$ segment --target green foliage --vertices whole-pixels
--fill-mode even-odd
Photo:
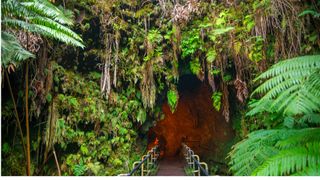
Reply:
[[[9,153],[11,149],[8,143],[3,143],[1,148],[1,152],[4,154],[5,154]]]
[[[83,48],[82,40],[79,35],[78,35],[64,25],[72,25],[71,19],[65,16],[64,12],[60,9],[56,7],[49,2],[45,0],[41,1],[36,0],[25,2],[19,2],[15,0],[10,0],[5,2],[2,7],[3,12],[5,16],[2,22],[5,25],[22,28],[28,31],[40,34],[48,37],[53,38],[71,45],[78,46]],[[18,18],[9,18],[8,14],[13,14]]]
[[[66,175],[114,175],[128,171],[124,165],[130,160],[137,134],[132,123],[136,122],[143,124],[146,120],[147,113],[138,99],[139,97],[134,94],[135,90],[129,88],[120,93],[115,93],[110,98],[114,100],[109,102],[101,98],[98,83],[87,78],[93,75],[81,76],[70,71],[67,71],[57,64],[54,64],[54,84],[56,91],[52,101],[56,105],[58,112],[54,134],[56,146],[60,146],[63,151],[61,171]],[[69,145],[79,147],[70,152]],[[117,166],[117,170],[113,169]]]
[[[207,61],[211,63],[214,61],[217,55],[217,54],[214,48],[210,48],[212,49],[209,49],[206,55]]]
[[[159,43],[161,42],[163,38],[159,31],[160,30],[154,29],[152,30],[150,30],[147,36],[148,41],[152,43]]]
[[[255,25],[255,23],[252,15],[246,15],[244,21],[243,22],[245,26],[247,31],[250,32]]]
[[[280,62],[276,64],[270,69],[259,76],[255,81],[266,79],[268,79],[253,92],[266,94],[257,102],[251,105],[252,109],[247,115],[253,115],[260,112],[267,111],[283,112],[283,114],[288,115],[309,114],[315,112],[319,112],[320,108],[320,95],[319,91],[320,67],[319,55],[312,56],[306,56],[298,57]],[[270,102],[272,99],[272,103],[267,105],[264,103]]]
[[[232,78],[230,74],[226,74],[222,77],[224,82],[228,82],[232,80]]]
[[[179,95],[176,89],[170,89],[167,93],[167,100],[171,111],[173,114],[176,108],[178,103]]]
[[[184,58],[192,55],[202,48],[202,41],[201,39],[199,30],[196,28],[194,28],[190,30],[183,33],[182,36],[181,46],[182,52],[182,57]]]
[[[144,109],[140,109],[138,112],[137,117],[137,121],[141,123],[142,125],[146,120],[146,115],[147,117],[146,112]]]
[[[299,130],[289,129],[267,130],[260,130],[249,134],[247,139],[240,142],[234,146],[232,151],[229,153],[231,169],[236,175],[289,175],[303,172],[309,169],[319,166],[320,160],[320,154],[319,149],[320,143],[320,139],[318,135],[320,131],[319,128],[307,128]]]
[[[83,161],[81,160],[83,159],[81,159],[79,164],[74,165],[74,167],[72,169],[75,176],[79,176],[84,175],[85,172],[87,168],[86,169],[86,165],[84,165]]]
[[[305,10],[299,14],[299,18],[300,17],[308,15],[311,15],[316,18],[319,18],[320,17],[320,13],[315,10],[311,9],[306,9],[308,10]]]
[[[26,163],[25,160],[23,153],[20,153],[24,151],[23,150],[21,146],[18,146],[18,144],[15,144],[15,146],[11,146],[9,143],[2,140],[1,149],[1,175],[4,176],[16,175],[16,176],[20,175],[21,176],[26,176],[26,173],[25,168],[21,168],[21,164],[25,164]]]
[[[217,39],[212,37],[215,36],[216,38],[216,36],[224,34],[234,29],[234,27],[223,27],[225,28],[215,29],[212,31],[211,32],[210,36],[211,40]]]
[[[254,40],[252,46],[251,44],[249,55],[248,55],[250,60],[256,62],[262,61],[261,60],[263,59],[263,55],[262,53],[264,42],[263,38],[260,37],[260,36],[256,36],[258,37],[252,38]]]
[[[191,61],[190,60],[190,64],[189,62],[191,72],[196,75],[200,73],[201,71],[201,66],[198,58],[195,59]]]
[[[1,6],[2,15],[2,19],[1,23],[5,31],[7,31],[12,28],[21,29],[44,36],[50,38],[56,39],[67,44],[78,46],[83,48],[84,46],[81,37],[67,27],[73,24],[71,18],[66,16],[65,12],[50,3],[49,1],[45,0],[40,1],[38,0],[26,1],[8,0],[3,2]],[[3,55],[2,54],[3,64],[6,66],[11,63],[16,64],[14,63],[20,62],[29,58],[34,57],[31,53],[25,50],[21,46],[14,36],[8,32],[2,32],[2,42],[1,47]]]
[[[178,81],[182,64],[189,67],[181,69],[190,73],[189,69],[203,81],[214,77],[216,87],[220,88],[224,84],[230,85],[236,77],[246,82],[248,87],[236,89],[238,93],[252,88],[251,77],[257,73],[282,58],[293,57],[299,54],[316,54],[318,50],[318,23],[312,23],[319,19],[314,12],[303,12],[299,18],[295,19],[294,12],[287,12],[286,6],[296,10],[295,2],[273,3],[269,0],[238,1],[232,4],[221,1],[200,1],[199,6],[199,13],[194,13],[188,22],[181,24],[174,23],[171,18],[172,1],[165,1],[160,7],[156,1],[147,1],[143,2],[122,0],[118,1],[98,1],[94,0],[84,1],[69,0],[64,2],[64,6],[76,12],[77,32],[81,32],[87,45],[86,53],[79,49],[66,49],[58,44],[48,43],[48,47],[55,49],[48,57],[64,63],[65,58],[75,57],[77,66],[69,58],[68,69],[81,69],[81,73],[63,69],[60,65],[54,67],[52,93],[39,98],[44,98],[58,110],[54,113],[52,138],[57,150],[61,169],[64,175],[113,175],[128,172],[130,165],[144,153],[141,147],[146,147],[146,142],[137,138],[137,134],[143,135],[154,125],[155,121],[164,117],[160,104],[150,103],[152,107],[144,108],[142,102],[163,102],[167,98],[172,113],[176,108],[179,96],[177,91],[171,89]],[[2,48],[5,67],[11,63],[20,62],[32,56],[20,46],[17,38],[11,38],[16,30],[25,30],[68,43],[77,40],[80,47],[83,43],[76,34],[68,29],[72,24],[72,14],[61,7],[57,8],[48,1],[32,0],[25,1],[9,0],[2,3],[2,26],[5,34],[2,38],[2,42],[9,41],[14,45]],[[293,129],[319,126],[319,114],[317,110],[307,114],[293,114],[289,116],[274,105],[275,96],[267,100],[251,102],[261,105],[250,118],[241,118],[241,124],[237,128],[242,129],[244,135],[253,130],[275,128]],[[282,149],[274,144],[262,147],[257,138],[256,154],[252,155],[244,151],[244,157],[253,160],[240,165],[244,170],[249,169],[253,174],[255,163],[265,164],[258,173],[275,172],[269,167],[279,165],[291,170],[292,164],[283,162],[282,155],[288,155],[290,162],[297,158],[296,165],[303,164],[305,159],[293,156],[302,152],[310,154],[314,145],[306,145],[297,149],[292,153],[285,151],[281,155]],[[111,85],[111,92],[107,99],[101,96],[99,84],[102,73],[86,72],[88,68],[100,69],[101,65],[95,66],[96,60],[105,61],[107,47],[111,47],[110,80],[117,79],[117,85]],[[19,165],[24,164],[22,150],[10,147],[13,152],[6,153],[3,163],[4,173],[17,175],[24,174]],[[4,102],[2,118],[8,120],[10,130],[14,118],[12,101]],[[224,113],[228,114],[228,101],[222,103],[222,92],[217,92],[211,96],[214,109],[221,110],[221,104],[225,104]],[[318,77],[315,73],[307,78],[313,88],[304,87],[317,95]],[[290,174],[316,174],[316,168],[308,166]],[[45,165],[43,174],[56,174],[56,167],[49,163]],[[309,10],[317,11],[307,2],[297,2]],[[145,82],[145,89],[153,93],[141,93],[141,82]],[[31,123],[32,134],[42,126]],[[238,112],[238,107],[230,104],[230,108]],[[298,136],[297,142],[304,142],[304,138]],[[18,91],[18,97],[23,98],[23,91]],[[46,114],[47,103],[41,109]],[[19,80],[14,87],[22,87]],[[32,142],[34,150],[40,146]],[[163,96],[163,90],[168,90],[167,96]],[[273,158],[268,162],[262,156]],[[30,68],[33,74],[38,69]],[[38,99],[31,103],[38,105]],[[144,68],[146,63],[150,63],[148,68]],[[311,108],[306,103],[303,108]],[[117,65],[113,59],[118,58]],[[12,171],[6,172],[8,166]],[[219,153],[220,159],[225,156]],[[267,91],[259,93],[267,95]],[[274,139],[271,134],[268,139]],[[54,3],[61,4],[62,0]],[[16,57],[17,61],[10,61]],[[229,85],[228,90],[233,93]],[[24,109],[18,106],[19,111]],[[302,23],[295,21],[301,19]]]
[[[319,128],[311,128],[319,122],[319,78],[319,55],[312,56],[303,56],[280,62],[276,64],[268,70],[256,78],[256,81],[261,80],[266,81],[256,89],[253,93],[266,93],[263,97],[249,105],[253,108],[246,115],[259,117],[267,115],[267,119],[274,121],[282,122],[282,126],[276,126],[283,129],[261,130],[255,131],[249,134],[247,139],[245,139],[234,146],[232,151],[229,153],[231,169],[236,175],[258,175],[262,176],[271,175],[277,176],[282,175],[297,175],[301,174],[318,175],[320,172],[313,170],[319,166],[320,162],[320,145]],[[274,115],[276,120],[272,120]],[[303,128],[301,129],[292,129],[294,128]]]
[[[217,91],[213,93],[211,98],[213,102],[213,107],[218,111],[220,111],[221,105],[222,93]]]
[[[5,67],[9,67],[7,66],[11,63],[15,65],[20,62],[25,60],[29,58],[35,58],[35,56],[31,53],[23,48],[17,40],[13,35],[7,32],[2,31],[1,34],[1,55],[2,65]]]

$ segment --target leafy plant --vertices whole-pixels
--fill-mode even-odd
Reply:
[[[52,4],[46,0],[33,0],[27,1],[7,0],[2,2],[1,7],[2,15],[2,19],[1,23],[3,27],[5,32],[1,32],[2,38],[2,43],[1,44],[3,64],[7,65],[10,63],[16,63],[35,56],[20,46],[18,41],[15,38],[10,32],[9,29],[22,29],[27,31],[45,36],[45,37],[55,39],[70,45],[81,47],[84,48],[83,42],[80,36],[71,30],[67,26],[74,25],[70,17],[66,16],[66,13]]]
[[[190,61],[189,65],[190,63],[190,69],[192,73],[196,75],[199,74],[201,70],[201,66],[198,58],[195,59],[191,61]]]
[[[251,106],[252,108],[248,113],[248,115],[253,115],[260,112],[266,111],[266,108],[274,110],[276,112],[283,112],[283,114],[288,115],[309,114],[315,112],[319,112],[320,108],[320,94],[318,90],[320,89],[320,55],[315,55],[311,56],[305,56],[289,59],[278,63],[273,66],[267,71],[263,73],[254,80],[256,81],[268,79],[253,92],[253,94],[260,93],[266,94],[258,101]],[[273,100],[269,107],[264,104],[270,101]]]
[[[81,159],[79,164],[74,165],[73,169],[72,167],[73,171],[73,172],[75,176],[79,176],[84,175],[84,174],[87,169],[86,165],[84,164],[82,159]]]
[[[252,15],[249,15],[245,16],[245,18],[243,22],[245,26],[247,31],[250,32],[255,25],[255,23]]]
[[[273,175],[277,176],[282,175],[307,174],[308,173],[314,175],[319,175],[319,171],[314,171],[314,169],[318,167],[320,163],[320,154],[319,150],[320,146],[320,138],[318,135],[320,132],[320,128],[306,128],[301,130],[289,129],[265,130],[261,130],[253,132],[248,135],[248,138],[240,142],[234,146],[232,151],[229,153],[231,169],[236,175],[261,175],[259,176]]]
[[[167,98],[170,109],[173,114],[176,108],[178,103],[179,95],[176,89],[172,89],[168,91],[167,94]]]
[[[319,100],[320,95],[319,91],[319,54],[312,56],[303,56],[280,62],[276,64],[268,70],[255,79],[257,80],[268,79],[253,92],[256,93],[266,93],[263,97],[251,105],[252,108],[247,115],[252,116],[262,115],[266,116],[266,111],[268,115],[277,114],[282,114],[278,119],[283,122],[283,129],[261,130],[255,131],[249,134],[247,139],[243,140],[234,146],[232,151],[229,153],[231,169],[236,175],[299,175],[319,175],[320,155],[320,136],[319,138],[320,128],[311,128],[320,121],[318,119],[320,109]],[[310,124],[303,124],[308,120]],[[300,125],[304,129],[292,129],[295,128],[301,128]]]
[[[196,28],[194,28],[191,30],[183,33],[181,43],[182,57],[185,58],[185,57],[193,55],[197,51],[202,49],[202,43],[199,30]]]
[[[220,111],[221,105],[221,103],[222,93],[217,91],[213,93],[211,98],[213,102],[213,107],[218,111]]]
[[[258,36],[254,38],[251,38],[254,40],[252,45],[251,45],[249,54],[248,55],[250,60],[254,62],[258,62],[262,60],[263,59],[262,48],[263,50],[264,39],[262,37]]]
[[[159,43],[161,42],[163,38],[160,32],[158,31],[160,30],[154,29],[152,31],[151,29],[148,33],[147,37],[148,41],[149,41],[153,43]]]
[[[215,59],[217,55],[217,54],[214,48],[212,48],[208,50],[206,56],[208,62],[212,63]]]
[[[300,17],[308,15],[311,15],[316,18],[319,18],[320,17],[320,13],[315,10],[311,9],[306,9],[308,10],[305,10],[299,14],[299,18]]]
[[[29,58],[35,58],[35,56],[31,53],[23,48],[20,44],[16,38],[16,37],[9,33],[2,31],[1,34],[1,55],[2,65],[5,67],[9,67],[7,66],[11,63],[15,65],[20,62],[25,60]]]
[[[137,121],[141,123],[142,125],[146,120],[146,115],[147,117],[146,112],[144,109],[139,109],[138,113],[137,114]]]
[[[3,143],[1,149],[1,151],[4,155],[5,154],[9,153],[11,149],[9,144],[7,143]]]

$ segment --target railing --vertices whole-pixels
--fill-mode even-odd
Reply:
[[[159,155],[158,147],[157,145],[150,150],[148,152],[146,155],[142,156],[141,161],[135,161],[133,164],[133,168],[130,173],[126,174],[121,174],[118,176],[131,176],[135,174],[140,171],[140,175],[142,176],[146,176],[151,175],[151,170],[157,167]]]
[[[201,174],[202,172],[202,175],[209,176],[208,169],[208,165],[204,162],[200,162],[200,160],[199,156],[194,154],[193,150],[186,145],[187,144],[182,143],[182,147],[184,155],[186,159],[188,167],[189,168],[192,170],[192,175],[195,176],[201,176]]]

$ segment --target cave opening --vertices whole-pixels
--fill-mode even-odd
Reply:
[[[197,154],[201,156],[214,155],[219,155],[221,148],[219,148],[219,144],[229,141],[233,137],[233,133],[231,124],[226,122],[222,114],[213,108],[211,99],[212,89],[208,83],[200,81],[196,76],[188,74],[180,77],[178,88],[179,98],[177,107],[174,113],[171,112],[167,103],[162,104],[162,110],[165,115],[164,119],[158,121],[156,125],[149,130],[148,137],[149,148],[155,144],[158,144],[160,148],[161,157],[176,157],[180,155],[181,145],[183,143],[187,144]]]

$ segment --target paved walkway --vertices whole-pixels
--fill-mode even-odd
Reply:
[[[158,168],[157,176],[184,176],[186,175],[184,169],[184,163],[183,159],[182,159],[178,157],[165,157],[164,159],[160,160],[159,165],[159,170]]]

